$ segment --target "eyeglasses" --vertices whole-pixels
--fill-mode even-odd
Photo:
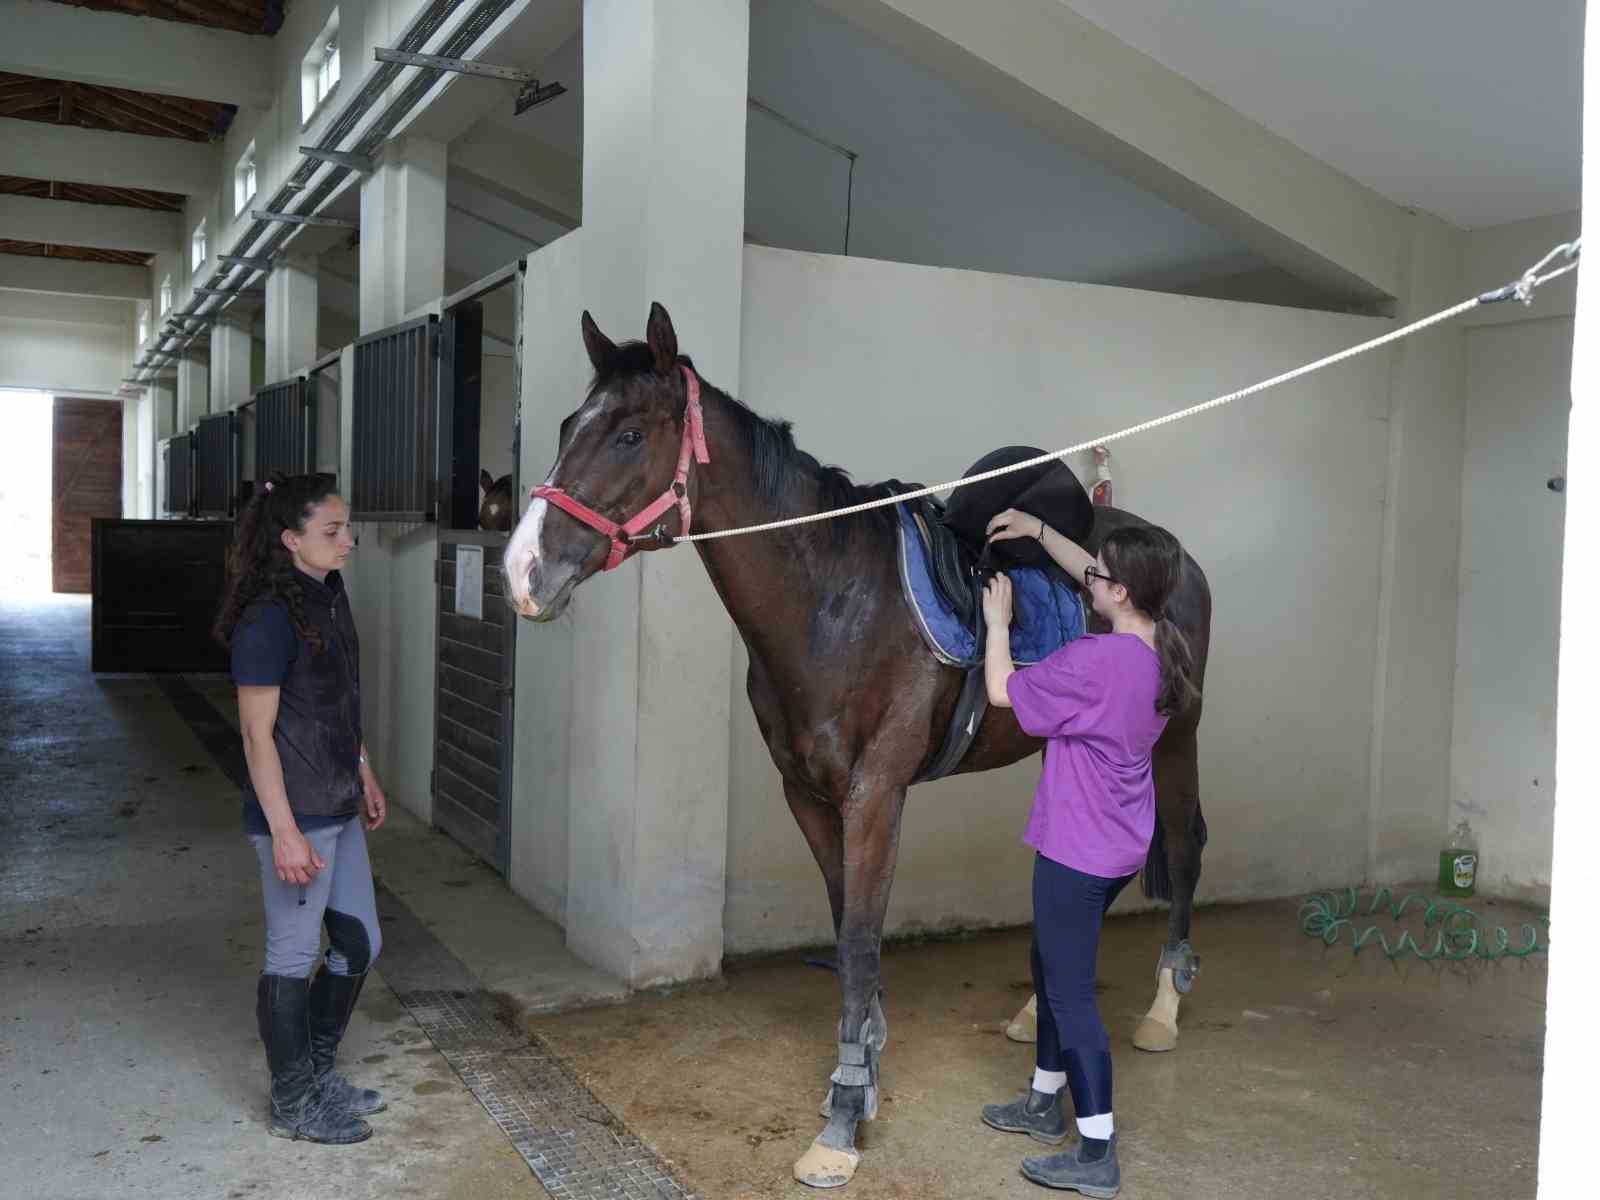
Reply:
[[[1085,586],[1092,589],[1093,581],[1097,578],[1103,581],[1112,586],[1118,582],[1111,576],[1100,571],[1093,564],[1084,568]]]

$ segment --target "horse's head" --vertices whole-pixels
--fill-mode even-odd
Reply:
[[[652,305],[645,342],[612,343],[586,311],[582,316],[582,337],[596,374],[582,405],[562,422],[556,461],[514,531],[504,555],[509,601],[521,615],[542,621],[561,615],[576,587],[595,572],[613,567],[638,550],[658,548],[664,542],[649,535],[660,527],[673,534],[687,532],[689,455],[707,462],[700,424],[698,382],[686,361],[680,361],[672,321],[661,304]]]
[[[506,532],[511,530],[515,513],[515,506],[512,500],[512,477],[509,473],[495,480],[487,470],[480,470],[480,488],[483,493],[480,504],[479,528],[486,531]]]

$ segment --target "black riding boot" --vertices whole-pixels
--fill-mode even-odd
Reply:
[[[339,1102],[354,1116],[364,1116],[384,1110],[387,1104],[378,1091],[354,1086],[334,1069],[336,1054],[365,981],[366,975],[336,975],[323,966],[310,986],[309,1003],[310,1050],[316,1080],[328,1095]]]
[[[350,1113],[318,1085],[312,1063],[309,1018],[310,983],[306,979],[262,973],[258,981],[257,1017],[271,1076],[269,1132],[274,1136],[330,1144],[345,1144],[363,1141],[371,1135],[370,1125]]]

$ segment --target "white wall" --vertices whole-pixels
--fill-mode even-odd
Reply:
[[[120,386],[136,335],[133,302],[16,291],[0,289],[0,386],[61,392],[113,394]]]
[[[1466,447],[1462,494],[1462,534],[1450,821],[1468,818],[1480,838],[1482,884],[1497,892],[1547,900],[1552,856],[1557,662],[1564,499],[1546,487],[1548,479],[1564,475],[1573,329],[1570,316],[1474,329],[1467,342]]]
[[[1364,877],[1378,567],[1386,457],[1390,359],[1383,352],[1228,409],[1117,446],[1118,503],[1172,528],[1211,575],[1215,609],[1200,770],[1203,802],[1212,832],[1200,894],[1207,899],[1276,896]],[[1211,397],[1383,331],[1384,321],[1038,280],[750,248],[746,254],[742,398],[762,413],[794,419],[801,446],[870,480],[889,475],[932,482],[955,477],[985,450],[1011,442],[1061,446]],[[889,926],[896,931],[1028,920],[1028,853],[1019,842],[1038,766],[1032,760],[989,776],[968,776],[916,788],[908,802]],[[819,875],[788,811],[743,693],[742,654],[735,698],[725,937],[731,952],[828,939],[831,927]]]
[[[519,621],[516,649],[514,763],[509,882],[514,889],[553,921],[564,922],[568,879],[569,838],[571,697],[575,630],[587,618],[585,604],[574,604],[565,618],[542,626]],[[582,311],[581,229],[566,235],[528,257],[525,279],[524,306],[523,436],[520,466],[524,483],[544,479],[555,459],[559,422],[580,403],[592,374],[578,334],[576,314]]]

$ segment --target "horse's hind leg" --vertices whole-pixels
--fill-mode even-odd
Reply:
[[[1200,810],[1196,735],[1192,724],[1177,737],[1163,737],[1153,756],[1158,818],[1164,840],[1171,903],[1167,939],[1158,965],[1157,992],[1153,1005],[1136,1028],[1132,1041],[1137,1048],[1154,1052],[1171,1050],[1177,1046],[1180,996],[1189,990],[1199,962],[1189,941],[1194,896],[1200,873],[1205,828]]]
[[[837,955],[844,1002],[838,1030],[838,1063],[831,1077],[828,1124],[794,1167],[795,1179],[814,1187],[838,1187],[850,1182],[860,1158],[854,1142],[858,1124],[876,1115],[878,1096],[878,1058],[888,1036],[880,998],[880,956],[882,933],[894,868],[905,788],[884,786],[869,794],[854,796],[844,818],[843,909],[838,929]]]

